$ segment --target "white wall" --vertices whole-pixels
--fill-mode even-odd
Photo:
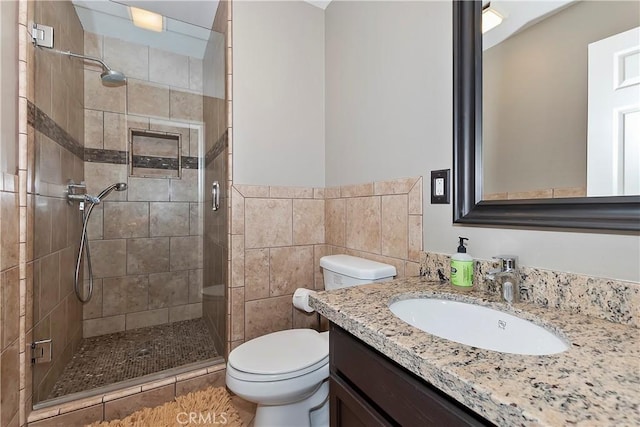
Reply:
[[[451,148],[443,144],[445,153],[432,152],[430,143],[451,141],[451,65],[443,60],[451,49],[450,20],[441,19],[450,11],[450,4],[442,2],[375,2],[339,1],[330,3],[326,11],[325,73],[326,77],[326,175],[327,185],[355,183],[425,174],[426,160],[446,154],[442,168],[449,164]],[[432,19],[433,14],[440,19]]]
[[[324,11],[299,0],[278,2],[264,1],[233,1],[233,178],[235,184],[246,184],[323,187],[325,183],[324,124]]]
[[[18,29],[18,1],[0,1],[0,82],[3,82],[0,86],[0,173],[4,172],[17,175],[17,147],[18,131],[17,121],[18,75],[17,33]]]
[[[360,183],[420,175],[429,177],[430,170],[452,168],[452,26],[451,3],[447,1],[401,2],[333,1],[325,11],[297,2],[234,2],[234,182],[247,184],[308,186],[323,185],[326,172],[326,186]],[[474,257],[487,259],[494,255],[508,253],[519,255],[522,265],[640,282],[640,239],[636,236],[597,232],[556,231],[454,226],[452,222],[452,205],[430,205],[429,187],[426,183],[424,198],[424,247],[426,251],[449,253],[455,251],[458,236],[470,237],[469,252]],[[326,170],[322,157],[326,149]],[[323,117],[326,113],[326,140]],[[321,93],[324,81],[326,97]],[[317,39],[323,33],[324,43]]]
[[[566,187],[587,187],[587,157],[588,49],[590,43],[637,26],[640,19],[640,2],[615,2],[587,1],[576,3],[554,15],[516,34],[490,49],[484,49],[483,66],[483,174],[484,194],[525,191]],[[596,156],[595,164],[607,163],[605,157]],[[536,130],[528,133],[521,132],[523,128]],[[566,38],[567,28],[571,28],[571,36]],[[604,195],[613,195],[609,187]],[[550,3],[540,1],[536,6]]]
[[[452,19],[451,2],[332,2],[326,10],[326,148],[327,158],[326,173],[328,185],[349,184],[416,175],[428,177],[431,170],[452,168]],[[521,265],[628,280],[640,281],[640,239],[636,236],[598,232],[588,233],[454,226],[452,222],[452,205],[430,205],[428,183],[424,195],[424,247],[426,251],[449,253],[455,251],[458,236],[470,237],[469,253],[476,258],[489,258],[494,255],[507,253],[519,255]]]

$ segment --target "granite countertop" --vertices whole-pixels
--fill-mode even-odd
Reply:
[[[310,296],[310,305],[328,319],[485,418],[500,426],[516,426],[545,425],[550,426],[585,425],[640,426],[640,330],[634,327],[558,310],[550,310],[522,302],[510,307],[492,296],[476,291],[462,291],[450,285],[415,277],[386,282],[322,292]],[[473,302],[511,313],[559,331],[571,344],[567,351],[555,355],[531,356],[500,353],[468,346],[431,335],[407,324],[392,314],[388,307],[389,303],[406,298],[435,296],[464,302]]]

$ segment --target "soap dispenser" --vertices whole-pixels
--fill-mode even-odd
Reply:
[[[464,288],[471,288],[473,284],[473,273],[474,267],[473,259],[470,255],[466,253],[465,240],[469,239],[464,237],[459,237],[459,244],[457,249],[457,253],[451,256],[451,284]]]

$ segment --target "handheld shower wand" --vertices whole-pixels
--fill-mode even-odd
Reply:
[[[83,211],[83,221],[82,230],[78,254],[75,268],[74,285],[74,289],[77,297],[82,303],[86,303],[91,299],[93,292],[93,276],[90,252],[87,233],[89,218],[94,207],[98,204],[114,190],[119,191],[125,191],[127,188],[127,184],[122,182],[110,185],[99,193],[98,196],[83,195],[84,201],[87,205]],[[87,267],[89,278],[89,287],[87,297],[83,299],[80,289],[79,276],[83,253],[86,253]],[[72,199],[77,201],[77,198]]]

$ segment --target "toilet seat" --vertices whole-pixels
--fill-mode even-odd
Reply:
[[[256,382],[285,380],[303,375],[321,368],[329,363],[329,347],[327,334],[319,334],[316,330],[306,329],[294,329],[271,333],[249,341],[239,346],[229,354],[228,365],[232,368],[229,372],[232,376],[240,380]]]

